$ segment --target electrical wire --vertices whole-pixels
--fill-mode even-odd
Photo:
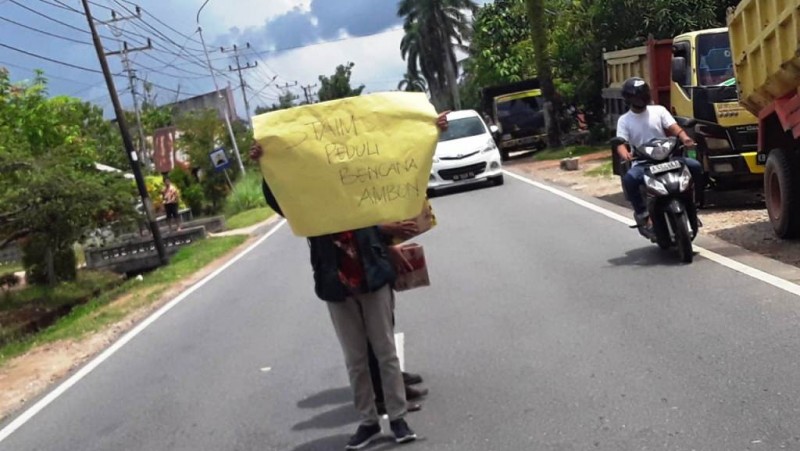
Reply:
[[[64,66],[73,68],[89,72],[94,73],[102,74],[102,71],[95,69],[88,68],[60,61],[44,56],[33,53],[4,44],[0,42],[0,47],[6,48],[23,54]]]
[[[7,18],[0,16],[0,20],[10,23],[17,26],[31,30],[42,34],[61,39],[83,45],[93,46],[93,44],[88,42],[79,40],[56,34],[22,24]]]

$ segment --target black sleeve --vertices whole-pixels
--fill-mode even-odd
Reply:
[[[265,200],[269,207],[273,209],[276,213],[283,217],[285,217],[275,197],[270,188],[264,179],[262,177],[262,189],[265,199]]]

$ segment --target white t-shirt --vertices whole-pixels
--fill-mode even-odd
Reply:
[[[633,147],[638,147],[655,138],[665,138],[667,129],[676,123],[674,117],[668,112],[666,108],[660,105],[649,105],[646,110],[640,113],[629,111],[619,118],[617,126],[617,136],[626,139]]]

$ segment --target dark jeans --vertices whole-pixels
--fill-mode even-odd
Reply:
[[[645,164],[640,164],[630,168],[623,177],[622,182],[626,196],[631,203],[636,214],[640,214],[645,213],[647,209],[646,204],[641,194],[640,187],[644,182]],[[692,175],[695,186],[695,193],[700,192],[704,187],[702,166],[698,160],[680,157],[682,158],[675,158],[684,162],[688,167]]]

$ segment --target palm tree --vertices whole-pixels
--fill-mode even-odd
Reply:
[[[468,39],[470,30],[465,11],[476,11],[478,5],[472,0],[399,0],[398,15],[405,18],[404,25],[405,35],[401,43],[401,54],[407,62],[409,74],[417,76],[420,72],[427,81],[434,104],[441,110],[461,107],[458,84],[458,64],[454,50],[455,45],[463,45],[464,40]]]
[[[424,79],[418,74],[412,74],[407,71],[404,75],[402,80],[398,84],[397,89],[402,91],[411,92],[427,92],[427,84]]]

